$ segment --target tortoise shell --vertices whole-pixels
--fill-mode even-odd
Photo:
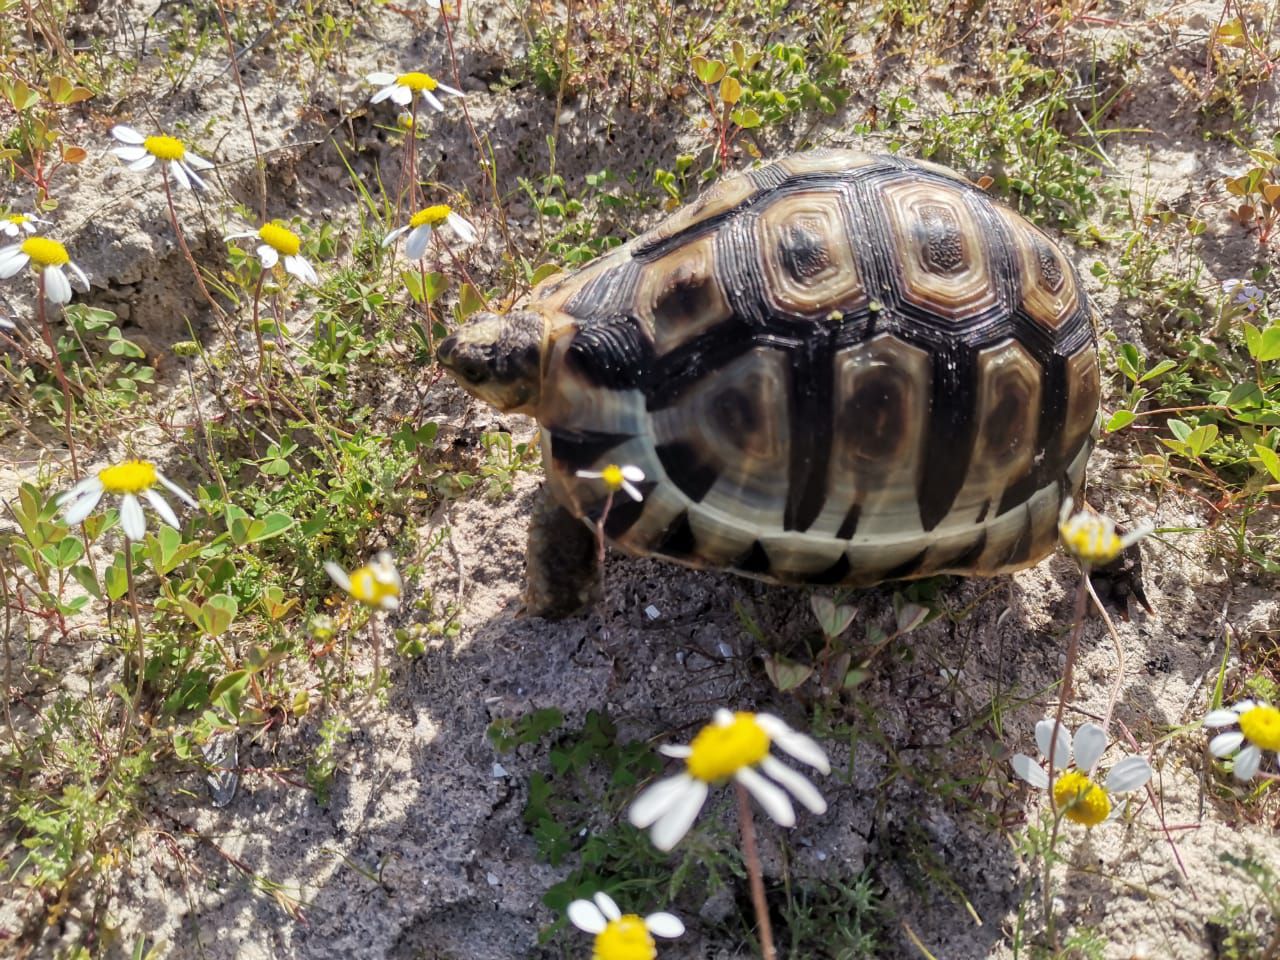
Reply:
[[[579,272],[550,278],[533,290],[528,306],[549,321],[538,415],[550,492],[575,515],[603,524],[610,540],[628,551],[778,582],[859,585],[945,573],[989,575],[1035,563],[1054,548],[1060,504],[1080,487],[1096,433],[1100,386],[1091,308],[1070,262],[1044,233],[955,173],[937,165],[845,151],[803,153],[721,181],[700,200]],[[612,464],[633,464],[643,469],[642,500],[609,496],[599,481],[576,476]]]

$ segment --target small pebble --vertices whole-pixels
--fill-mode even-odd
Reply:
[[[655,605],[651,604],[644,609],[644,612],[650,620],[657,620],[660,616],[660,611]]]
[[[492,777],[496,779],[505,777],[508,775],[506,769],[502,764],[495,762],[492,766]]]

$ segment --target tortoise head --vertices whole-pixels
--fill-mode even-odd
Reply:
[[[532,311],[518,310],[507,314],[478,313],[462,328],[441,342],[437,351],[437,360],[469,393],[505,412],[535,413],[541,389],[541,364],[546,334],[546,324],[542,316]]]

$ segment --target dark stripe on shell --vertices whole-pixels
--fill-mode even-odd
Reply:
[[[696,553],[697,543],[689,521],[687,512],[681,512],[670,524],[655,547],[655,553],[678,559],[686,559],[691,557]]]
[[[928,553],[927,547],[905,561],[886,571],[879,579],[883,580],[895,580],[906,579],[920,572]]]
[[[806,577],[806,581],[821,585],[837,584],[847,579],[851,571],[851,564],[847,553],[841,553],[838,559],[826,569]]]
[[[628,434],[583,430],[573,430],[552,427],[546,428],[550,431],[552,457],[558,467],[571,474],[579,470],[590,470],[613,449],[631,438]]]
[[[765,549],[759,540],[755,540],[750,550],[730,564],[731,568],[747,573],[760,575],[769,574],[772,565],[771,561]]]
[[[790,455],[789,476],[783,522],[783,530],[806,531],[821,513],[826,499],[833,427],[831,399],[834,391],[833,358],[828,339],[815,332],[793,353],[790,374]]]
[[[972,352],[960,349],[936,349],[933,354],[932,387],[929,404],[928,436],[924,445],[925,455],[917,490],[922,529],[932,531],[950,511],[955,498],[965,483],[977,433],[976,412],[976,367]]]
[[[841,540],[851,540],[856,532],[862,509],[861,503],[855,502],[849,509],[836,533],[836,539]]]
[[[715,483],[718,476],[715,466],[704,459],[694,445],[681,441],[656,445],[655,452],[669,479],[687,496],[694,502],[700,502]]]
[[[988,537],[987,532],[984,528],[979,533],[973,544],[956,555],[943,561],[936,562],[931,565],[934,570],[960,570],[976,568],[987,546]]]
[[[613,390],[627,390],[639,387],[646,371],[653,368],[654,351],[638,320],[629,316],[617,316],[604,321],[581,324],[566,353],[566,364],[593,386]]]

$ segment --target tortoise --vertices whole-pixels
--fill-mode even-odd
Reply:
[[[503,315],[482,314],[439,344],[437,359],[468,392],[498,408],[531,415],[539,421],[546,483],[530,525],[525,613],[566,617],[591,602],[597,581],[595,528],[622,550],[783,584],[871,585],[938,574],[993,575],[1035,564],[1055,547],[1060,505],[1079,491],[1097,432],[1100,388],[1093,310],[1069,259],[1042,231],[956,173],[934,163],[842,150],[804,152],[728,178],[654,228],[574,273],[554,275],[536,286],[522,306]],[[597,478],[609,464],[639,467],[638,500],[614,494]]]

